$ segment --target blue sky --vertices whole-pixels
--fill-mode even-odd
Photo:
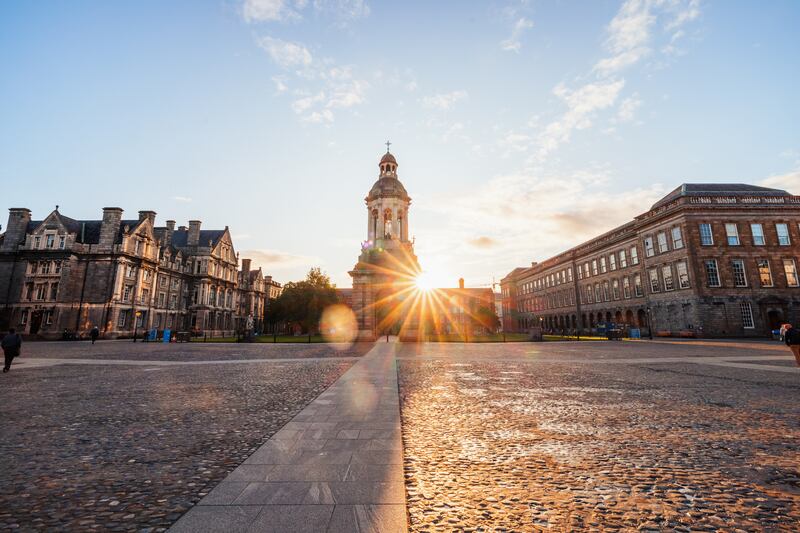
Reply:
[[[444,287],[465,276],[468,285],[488,284],[517,266],[545,258],[630,219],[681,182],[730,181],[778,186],[800,195],[800,58],[800,3],[793,1],[751,2],[678,0],[555,2],[374,2],[354,0],[218,0],[158,2],[0,2],[0,180],[4,192],[1,208],[26,206],[40,219],[59,203],[62,213],[75,218],[99,218],[102,206],[119,205],[133,218],[139,209],[155,209],[159,221],[201,219],[205,228],[231,227],[236,249],[282,281],[299,278],[310,266],[321,265],[340,286],[346,286],[366,231],[363,198],[377,176],[377,163],[389,138],[399,162],[399,175],[413,199],[410,223],[422,264]]]

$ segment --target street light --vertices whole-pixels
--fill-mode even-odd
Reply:
[[[647,306],[646,310],[647,314],[648,322],[649,340],[653,340],[653,327],[651,315],[651,308]]]
[[[137,335],[138,323],[140,316],[141,318],[142,313],[141,311],[137,311],[135,312],[134,323],[134,327],[133,342],[137,342]]]

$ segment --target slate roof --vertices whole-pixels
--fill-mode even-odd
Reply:
[[[199,235],[199,246],[207,246],[209,240],[212,241],[212,246],[216,245],[225,232],[225,230],[200,230]],[[188,238],[188,229],[186,230],[174,230],[172,237],[172,245],[176,247],[183,247],[187,246]]]
[[[792,196],[787,191],[783,190],[745,184],[717,183],[684,183],[676,188],[653,205],[651,210],[671,202],[680,197],[689,196],[706,196],[713,195],[736,196]]]

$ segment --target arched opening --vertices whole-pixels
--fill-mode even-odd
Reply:
[[[769,329],[772,330],[780,329],[782,323],[784,322],[782,312],[777,309],[770,309],[767,314]]]
[[[643,309],[639,309],[637,312],[637,325],[641,328],[647,327],[647,317],[646,313]]]
[[[616,311],[614,320],[616,324],[622,323],[622,315],[621,311]]]
[[[607,311],[605,317],[606,324],[612,322],[612,316],[610,311]]]
[[[635,326],[633,313],[631,310],[627,310],[625,314],[625,320],[626,324],[630,327],[634,327]]]

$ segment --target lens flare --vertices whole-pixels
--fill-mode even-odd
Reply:
[[[430,291],[435,288],[436,284],[434,278],[430,273],[426,272],[422,272],[415,278],[414,282],[417,289],[425,292]]]
[[[320,322],[321,332],[323,336],[328,342],[352,344],[356,337],[358,332],[358,327],[356,318],[354,312],[347,306],[340,304],[336,304],[328,307],[324,310]]]

